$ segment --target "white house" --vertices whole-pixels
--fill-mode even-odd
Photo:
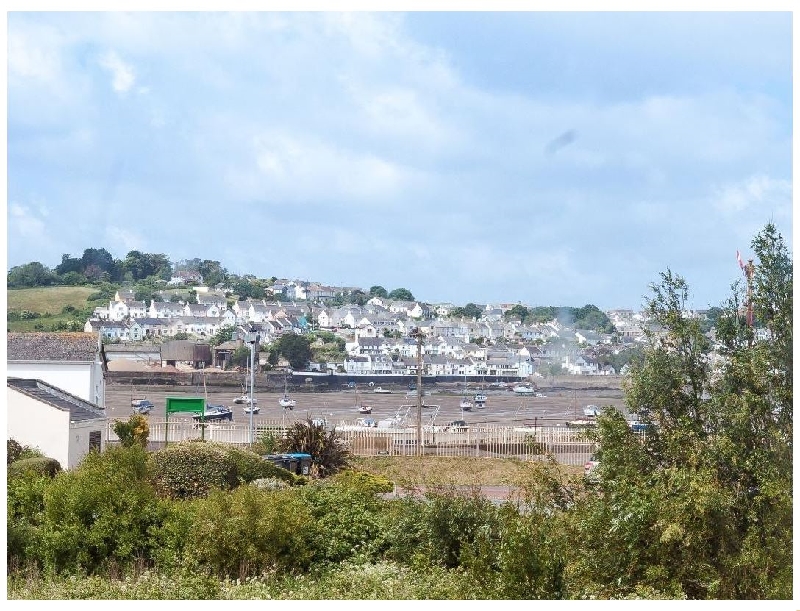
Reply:
[[[103,346],[97,333],[40,333],[7,333],[7,376],[28,379],[37,379],[101,407],[105,407],[105,374],[107,370],[107,362]]]
[[[106,415],[100,407],[37,379],[18,378],[8,377],[7,382],[7,437],[12,438],[21,444],[39,448],[46,456],[56,459],[64,469],[74,468],[92,450],[103,451],[106,441]]]

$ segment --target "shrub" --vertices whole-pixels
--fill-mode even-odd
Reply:
[[[290,485],[297,485],[299,481],[298,477],[292,473],[275,465],[270,462],[265,460],[259,455],[252,451],[235,447],[236,446],[225,445],[223,449],[236,466],[236,475],[240,483],[249,483],[259,479],[276,479],[285,482]]]
[[[32,562],[36,563],[37,552],[40,548],[40,529],[43,519],[45,492],[53,480],[49,475],[44,475],[31,471],[21,473],[15,477],[10,477],[7,482],[7,558],[9,567],[14,566],[24,566]]]
[[[237,466],[226,449],[217,444],[205,442],[182,442],[170,445],[152,454],[154,483],[160,495],[176,499],[186,499],[204,497],[214,488],[228,490],[238,486]]]
[[[186,547],[193,563],[200,569],[207,569],[222,577],[244,578],[262,574],[271,570],[292,571],[305,571],[314,559],[312,543],[316,538],[314,523],[309,509],[294,490],[265,491],[249,486],[243,486],[231,492],[214,491],[207,498],[197,502],[195,521],[190,531]]]
[[[147,558],[150,552],[148,534],[149,529],[160,521],[162,509],[149,479],[147,453],[143,448],[134,446],[130,448],[112,447],[101,453],[91,451],[76,469],[61,473],[46,490],[41,554],[45,568],[56,571],[83,570],[90,573],[102,568],[129,563],[138,558]]]
[[[146,418],[141,414],[132,414],[127,421],[118,421],[114,423],[113,430],[120,440],[122,447],[129,447],[136,444],[146,448],[147,446],[149,434],[149,424]]]
[[[310,418],[303,422],[296,422],[288,429],[284,438],[279,441],[277,448],[279,452],[294,453],[306,453],[312,455],[312,467],[322,478],[331,475],[346,467],[348,463],[349,453],[344,443],[335,430],[327,431],[324,426],[313,423]]]
[[[18,459],[23,449],[22,445],[14,439],[7,439],[7,464],[10,464]]]
[[[391,545],[390,556],[395,559],[417,565],[433,565],[452,568],[461,566],[466,553],[472,560],[480,547],[483,554],[487,553],[486,544],[494,544],[498,527],[497,508],[487,499],[477,493],[467,495],[455,490],[442,489],[428,492],[423,500],[410,498],[391,502],[392,510],[384,515],[384,527]]]
[[[35,456],[30,458],[21,458],[8,465],[7,475],[9,479],[30,473],[55,477],[61,470],[60,464],[56,459],[40,456]]]
[[[335,482],[340,485],[350,488],[368,493],[388,493],[394,491],[394,485],[392,481],[383,476],[361,471],[352,470],[348,469],[340,472],[335,477]]]
[[[384,501],[376,496],[371,486],[362,486],[358,479],[346,475],[341,481],[333,480],[319,481],[299,491],[300,495],[311,511],[319,533],[315,540],[318,560],[335,564],[356,556],[374,558],[386,548],[381,516],[388,501]]]

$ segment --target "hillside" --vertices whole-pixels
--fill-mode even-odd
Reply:
[[[21,289],[8,289],[7,294],[7,312],[20,312],[24,310],[35,312],[41,315],[47,315],[60,314],[65,306],[71,306],[80,311],[88,306],[88,297],[97,291],[96,287],[74,286],[60,286],[56,287],[44,287]]]

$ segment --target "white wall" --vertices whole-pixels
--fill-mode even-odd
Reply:
[[[59,461],[62,468],[67,469],[70,463],[69,432],[69,412],[63,412],[25,395],[7,386],[7,436],[16,440],[21,444],[39,448],[44,454]]]
[[[89,434],[93,431],[99,431],[101,436],[101,450],[105,449],[106,441],[106,420],[102,419],[70,423],[70,414],[30,397],[7,386],[7,437],[15,439],[21,444],[39,448],[46,456],[57,459],[64,470],[76,467],[89,451]]]
[[[100,363],[80,362],[21,361],[7,363],[7,377],[38,379],[60,389],[101,407],[105,407],[105,381]]]

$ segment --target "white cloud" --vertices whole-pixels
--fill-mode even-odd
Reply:
[[[399,165],[368,152],[360,153],[309,137],[304,139],[286,134],[265,134],[254,138],[254,163],[262,178],[256,182],[269,194],[295,200],[324,196],[328,199],[349,199],[365,200],[373,197],[390,198],[412,179],[411,174]],[[241,185],[248,182],[239,180]]]
[[[104,239],[108,240],[114,247],[114,252],[122,252],[126,253],[135,250],[146,251],[146,240],[141,237],[138,233],[112,225],[106,228]]]
[[[46,226],[43,220],[37,217],[35,213],[28,208],[15,202],[10,202],[9,209],[8,232],[14,239],[23,238],[27,240],[37,241],[44,240],[46,236],[45,228]]]
[[[112,79],[112,87],[117,93],[124,94],[133,87],[136,78],[132,66],[125,63],[113,50],[108,52],[100,58],[99,64],[111,73]]]
[[[718,210],[728,214],[741,212],[753,208],[770,208],[774,211],[783,210],[786,206],[791,207],[792,184],[789,180],[775,179],[763,174],[756,174],[740,182],[716,188],[712,196],[714,205]]]

